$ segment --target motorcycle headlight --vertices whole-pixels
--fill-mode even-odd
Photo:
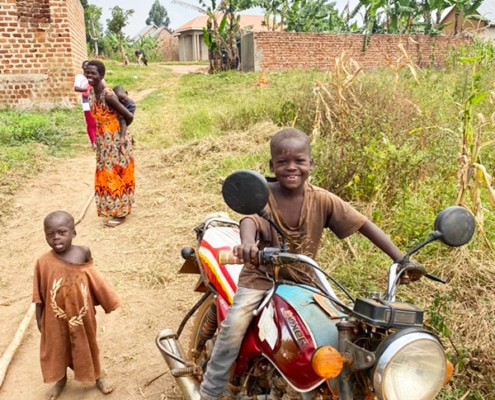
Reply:
[[[390,336],[378,347],[376,354],[377,361],[373,377],[374,388],[378,397],[383,400],[433,400],[443,385],[446,372],[446,359],[442,345],[434,335],[428,332],[411,329],[406,329]]]

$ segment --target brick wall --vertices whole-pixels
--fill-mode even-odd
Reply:
[[[163,61],[179,61],[179,51],[178,38],[173,36],[167,29],[163,29],[157,38],[157,41],[162,49],[162,53]]]
[[[84,12],[79,0],[3,0],[0,9],[0,108],[22,108],[64,106],[77,103],[79,95],[73,91],[74,75],[80,71],[82,61],[87,58],[85,38]]]
[[[403,55],[399,47],[400,43],[419,66],[430,66],[443,67],[445,62],[445,57],[450,49],[464,43],[468,43],[469,39],[457,37],[433,37],[421,35],[413,36],[389,35],[371,35],[366,51],[363,51],[365,37],[360,34],[325,34],[281,32],[260,32],[247,33],[242,39],[242,65],[244,71],[277,71],[295,69],[314,69],[329,70],[333,68],[336,59],[344,52],[346,56],[355,60],[364,69],[369,69],[387,66],[387,55],[394,61]]]

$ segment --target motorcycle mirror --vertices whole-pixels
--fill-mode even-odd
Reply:
[[[265,178],[260,174],[251,170],[240,170],[233,173],[226,178],[222,186],[222,193],[225,203],[233,210],[241,214],[247,215],[252,214],[259,214],[263,213],[264,208],[268,201],[269,193],[268,184]]]
[[[473,235],[475,230],[475,219],[471,212],[465,208],[460,206],[451,206],[441,211],[438,215],[435,221],[434,226],[435,231],[440,233],[439,239],[446,244],[453,247],[459,247],[469,242]]]

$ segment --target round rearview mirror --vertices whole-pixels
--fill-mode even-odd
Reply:
[[[262,213],[268,201],[269,193],[268,184],[265,178],[260,174],[254,171],[248,170],[240,170],[233,173],[226,178],[222,187],[222,194],[225,202],[232,210],[245,215]]]
[[[440,239],[447,245],[455,247],[461,246],[467,243],[473,236],[475,229],[475,219],[471,212],[465,208],[460,206],[451,206],[440,212],[436,218],[434,226],[435,230],[441,233]]]

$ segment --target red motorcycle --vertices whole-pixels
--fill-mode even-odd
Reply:
[[[315,261],[306,256],[287,252],[283,236],[281,248],[268,248],[259,252],[260,264],[270,268],[290,268],[301,263],[314,267],[318,281],[312,286],[277,280],[257,310],[245,337],[238,357],[231,371],[228,388],[232,398],[241,399],[320,400],[333,399],[433,400],[452,375],[452,365],[447,359],[440,339],[423,327],[423,311],[412,304],[396,301],[396,288],[417,265],[408,262],[410,256],[429,243],[438,239],[451,246],[462,246],[471,239],[475,228],[474,217],[464,207],[454,206],[442,211],[436,218],[434,231],[426,240],[409,251],[400,264],[394,263],[389,270],[387,290],[382,294],[376,293],[370,298],[355,298],[339,283],[321,269]],[[238,223],[225,217],[210,217],[196,228],[198,248],[186,247],[181,250],[185,261],[179,273],[200,274],[194,291],[205,293],[184,318],[176,333],[170,329],[161,330],[156,339],[157,345],[186,400],[199,400],[199,386],[214,344],[218,328],[229,310],[236,288],[237,279],[241,268],[231,251],[234,246],[240,243]],[[268,200],[268,187],[264,177],[254,171],[242,170],[234,173],[225,180],[222,190],[223,197],[229,207],[240,214],[258,214],[266,218],[263,210]],[[195,315],[189,344],[185,353],[179,341],[186,323]],[[425,274],[428,278],[445,283],[436,276]],[[280,235],[280,229],[268,219]],[[342,293],[343,299],[338,297],[335,290]]]

